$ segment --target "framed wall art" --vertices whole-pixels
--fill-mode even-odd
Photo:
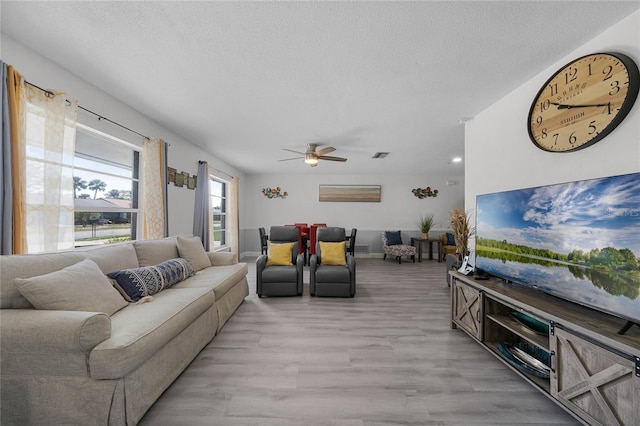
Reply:
[[[381,185],[319,185],[319,202],[381,202]]]

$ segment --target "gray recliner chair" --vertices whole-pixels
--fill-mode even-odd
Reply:
[[[341,242],[346,241],[345,229],[337,227],[324,227],[318,229],[317,233],[316,254],[311,256],[310,265],[310,296],[354,297],[356,290],[356,262],[354,257],[345,253],[345,261],[346,265],[333,265],[323,264],[322,259],[322,251],[320,242]]]
[[[291,252],[291,265],[275,265],[267,266],[268,257],[271,253],[271,249],[267,254],[262,255],[257,259],[256,264],[257,281],[256,282],[256,292],[259,297],[268,296],[301,296],[303,292],[303,277],[304,255],[298,253],[298,231],[296,227],[278,226],[270,227],[269,240],[271,244],[294,242]]]

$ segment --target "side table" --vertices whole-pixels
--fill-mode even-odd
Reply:
[[[438,262],[441,262],[442,244],[440,238],[434,239],[431,238],[427,239],[415,237],[411,237],[411,245],[414,246],[417,241],[418,245],[417,244],[418,251],[418,261],[422,263],[422,247],[423,243],[428,243],[429,249],[429,259],[433,261],[433,243],[436,243],[438,246]]]

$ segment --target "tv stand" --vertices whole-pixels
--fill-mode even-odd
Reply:
[[[640,324],[631,321],[627,321],[627,322],[618,332],[618,334],[623,335],[634,325],[640,327]]]
[[[636,323],[630,322],[624,325],[624,335],[618,334],[625,320],[552,296],[537,290],[491,277],[487,280],[478,280],[451,270],[451,328],[460,328],[517,374],[584,424],[593,425],[640,425],[640,411],[637,406],[640,395],[640,327],[631,327]],[[505,359],[504,347],[530,347],[536,358],[549,360],[543,376]]]

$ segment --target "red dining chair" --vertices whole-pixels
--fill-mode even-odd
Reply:
[[[306,257],[307,252],[306,243],[308,240],[308,233],[305,234],[304,229],[306,226],[308,230],[307,224],[297,223],[293,225],[284,225],[287,226],[295,226],[298,231],[298,253],[304,254],[304,260],[305,260],[304,264],[308,263],[307,262],[307,255]]]
[[[319,227],[326,227],[326,224],[315,224],[310,227],[309,236],[309,256],[310,256],[316,253],[317,231]]]
[[[305,223],[296,223],[294,224],[297,228],[298,226],[302,231],[303,236],[308,236],[309,230],[309,226]]]

